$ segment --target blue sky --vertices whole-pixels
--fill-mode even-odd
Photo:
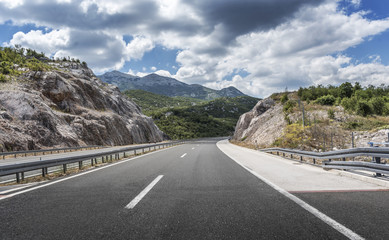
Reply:
[[[93,0],[60,0],[52,1],[0,0],[0,44],[5,47],[17,44],[34,49],[55,57],[74,57],[87,62],[96,74],[116,70],[140,76],[154,72],[166,76],[170,76],[190,84],[195,83],[218,89],[232,85],[252,96],[265,97],[274,92],[283,91],[286,87],[290,90],[317,84],[336,85],[346,81],[377,85],[389,82],[389,2],[382,0],[270,0],[195,0],[119,0],[113,1]]]

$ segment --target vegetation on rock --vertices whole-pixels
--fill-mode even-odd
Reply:
[[[348,112],[357,114],[364,117],[372,115],[376,115],[385,116],[389,115],[389,86],[383,85],[377,86],[370,85],[367,87],[362,87],[357,81],[354,85],[348,82],[346,82],[337,87],[329,85],[330,86],[325,87],[321,85],[308,87],[309,88],[300,88],[297,93],[301,100],[306,101],[314,101],[316,104],[332,106],[340,105]]]

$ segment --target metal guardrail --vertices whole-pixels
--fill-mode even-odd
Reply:
[[[322,167],[326,169],[337,169],[352,170],[350,169],[359,170],[364,170],[374,172],[379,176],[381,174],[389,174],[389,165],[381,163],[381,158],[389,158],[389,147],[383,147],[379,148],[375,147],[369,148],[356,148],[325,152],[317,152],[297,150],[292,149],[274,148],[263,149],[259,151],[274,153],[278,153],[276,154],[283,153],[283,157],[285,154],[289,154],[292,159],[294,154],[300,157],[300,161],[303,161],[303,157],[312,158],[314,165],[317,159],[324,160],[328,161],[322,161]],[[346,158],[351,158],[358,157],[363,156],[372,157],[375,162],[350,161],[346,161]],[[334,159],[340,159],[343,161],[331,161]]]
[[[362,170],[374,172],[380,174],[389,174],[389,165],[385,164],[381,164],[369,162],[353,161],[324,161],[322,167],[325,169],[329,168],[332,169],[339,169],[358,170]]]
[[[67,151],[80,150],[85,149],[100,148],[104,148],[104,146],[92,145],[94,146],[86,146],[78,147],[64,148],[46,149],[34,150],[22,151],[4,152],[0,152],[0,157],[1,155],[4,160],[5,156],[8,156],[12,155],[16,158],[19,155],[24,156],[22,155],[27,156],[27,154],[34,154],[34,156],[38,153],[43,153],[43,155],[47,152],[51,152],[51,153],[63,151],[65,152]]]
[[[66,173],[67,169],[67,164],[79,162],[79,168],[82,169],[83,161],[90,160],[92,166],[97,163],[97,158],[102,158],[101,162],[104,163],[112,160],[114,155],[115,160],[119,159],[121,153],[126,158],[126,153],[133,151],[135,155],[137,150],[142,150],[143,153],[145,149],[151,150],[151,148],[157,149],[175,145],[183,143],[179,141],[163,143],[155,144],[151,144],[133,147],[129,147],[103,152],[76,156],[57,158],[43,160],[24,163],[11,164],[2,166],[0,166],[0,176],[4,176],[9,175],[16,174],[16,181],[20,183],[20,178],[24,179],[24,173],[29,171],[42,169],[42,176],[44,177],[47,173],[47,168],[57,166],[63,165],[63,172]]]

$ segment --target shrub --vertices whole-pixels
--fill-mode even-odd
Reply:
[[[379,97],[374,97],[376,98],[372,98],[369,102],[371,104],[373,112],[378,115],[383,115],[385,107],[385,102],[383,98]]]
[[[331,106],[335,104],[336,98],[334,96],[330,95],[327,95],[323,96],[319,98],[314,102],[321,105],[327,105]]]
[[[356,106],[357,102],[356,98],[343,98],[341,102],[341,106],[343,106],[345,110],[351,111],[355,111],[356,110]]]
[[[284,104],[283,109],[283,110],[285,113],[290,112],[292,111],[293,107],[297,106],[296,105],[296,102],[295,101],[291,101],[289,100]]]
[[[289,99],[287,94],[284,94],[281,98],[281,102],[282,104],[286,103]]]
[[[368,115],[372,114],[372,109],[369,103],[365,100],[360,100],[357,102],[356,109],[357,114],[365,117]]]
[[[333,109],[328,109],[327,113],[329,118],[332,119],[336,118],[335,117],[335,113]]]
[[[0,74],[0,82],[6,82],[6,76],[1,73]]]

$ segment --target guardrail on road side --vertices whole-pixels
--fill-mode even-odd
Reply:
[[[389,165],[381,163],[381,158],[389,158],[389,148],[385,147],[379,148],[373,147],[371,148],[360,148],[346,149],[334,151],[324,152],[317,152],[297,150],[290,149],[276,148],[270,148],[261,150],[261,151],[271,153],[276,153],[278,156],[281,152],[285,158],[285,154],[289,154],[292,159],[294,155],[300,156],[300,161],[303,161],[303,157],[307,157],[312,159],[314,165],[317,159],[324,160],[328,161],[322,161],[322,167],[326,169],[363,170],[374,172],[379,176],[382,174],[389,174]],[[370,162],[356,161],[346,161],[346,158],[352,158],[360,156],[372,157],[374,159],[374,163]],[[335,159],[339,159],[343,161],[333,161]]]
[[[4,176],[14,174],[16,174],[16,179],[19,184],[20,178],[24,179],[24,172],[40,169],[42,169],[42,176],[44,177],[47,173],[47,168],[57,166],[63,165],[63,172],[65,173],[67,170],[67,164],[75,163],[78,162],[80,170],[82,167],[83,161],[90,160],[92,166],[97,163],[97,158],[102,158],[101,162],[104,163],[110,160],[112,161],[114,155],[115,160],[120,158],[119,157],[121,153],[125,158],[127,153],[132,151],[136,154],[136,150],[142,150],[143,153],[145,149],[151,150],[151,148],[157,149],[175,145],[183,143],[179,141],[174,142],[162,143],[122,148],[104,152],[76,156],[56,158],[39,161],[30,162],[24,163],[12,164],[0,166],[0,176]]]
[[[102,146],[98,146],[92,145],[94,146],[86,146],[78,147],[64,148],[46,149],[34,150],[22,151],[4,152],[0,152],[0,157],[1,155],[4,160],[5,156],[12,156],[12,154],[15,158],[19,155],[22,156],[26,156],[29,154],[33,154],[34,156],[38,153],[42,153],[43,155],[47,152],[51,152],[51,154],[55,152],[59,152],[64,151],[62,152],[78,150],[88,149],[105,148]]]

